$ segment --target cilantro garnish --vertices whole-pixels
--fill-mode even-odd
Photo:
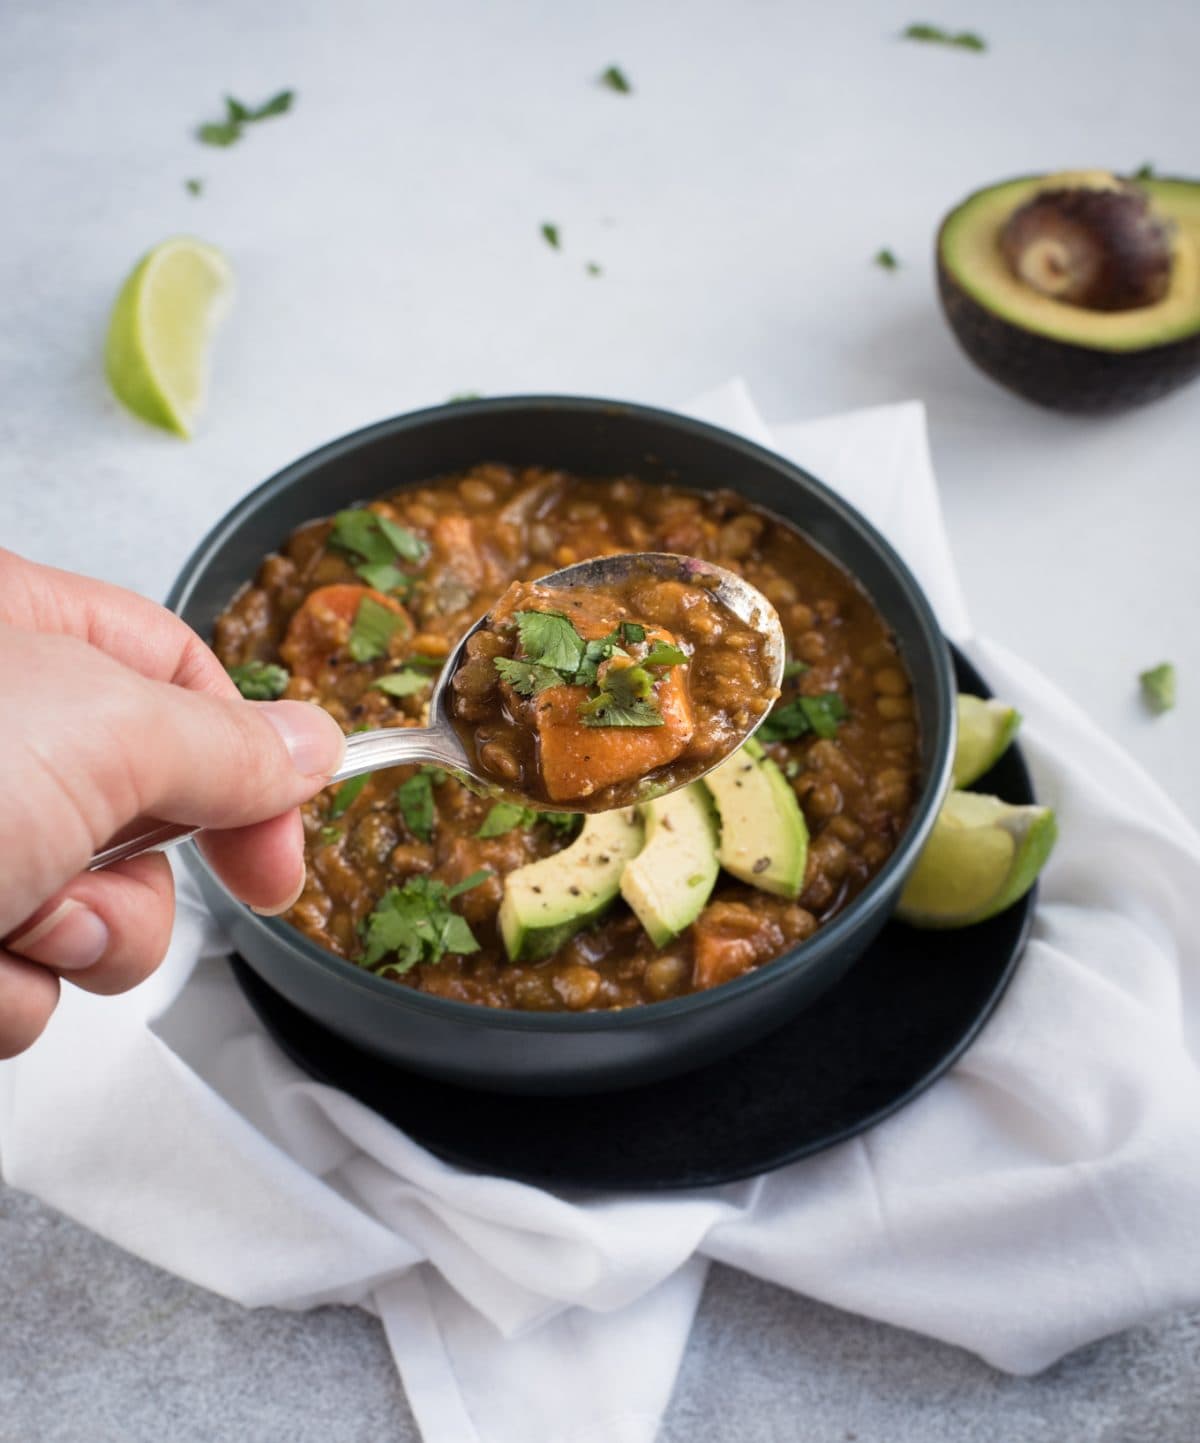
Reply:
[[[364,773],[349,780],[342,784],[334,795],[328,814],[330,820],[341,817],[355,801],[364,789],[369,779],[369,773]]]
[[[915,41],[940,44],[979,52],[986,51],[986,43],[982,37],[976,33],[967,31],[959,32],[951,32],[941,27],[925,23],[912,23],[902,33],[902,38]]]
[[[579,829],[583,819],[582,814],[565,812],[542,812],[537,815],[539,820],[569,838]]]
[[[252,659],[249,663],[228,668],[229,674],[243,697],[250,700],[273,700],[283,695],[291,675],[282,665]]]
[[[610,65],[599,75],[599,83],[617,93],[624,94],[632,94],[632,86],[622,70],[617,65]]]
[[[790,660],[785,663],[783,671],[783,679],[790,679],[802,674],[810,669],[809,665],[803,661],[795,660]]]
[[[403,615],[382,604],[370,595],[364,595],[360,602],[349,638],[348,649],[355,662],[368,662],[386,655],[391,638],[406,623]]]
[[[586,274],[591,277],[598,277],[603,275],[603,268],[597,263],[593,261],[587,261],[585,268]]]
[[[549,246],[555,249],[561,249],[560,231],[556,224],[545,222],[540,226],[540,232],[543,238]]]
[[[415,534],[387,518],[361,507],[337,512],[329,538],[329,544],[357,559],[356,573],[375,589],[384,592],[407,590],[412,579],[397,566],[398,559],[421,565],[428,555],[428,545]]]
[[[777,704],[762,724],[758,734],[762,741],[795,741],[811,732],[822,738],[832,738],[836,733],[838,724],[848,715],[845,703],[839,694],[830,692],[812,696],[799,696],[783,705]]]
[[[291,108],[295,93],[290,89],[278,93],[258,108],[249,107],[232,97],[226,96],[226,113],[224,121],[202,124],[197,131],[197,137],[202,143],[219,147],[228,147],[241,139],[246,125],[285,113]]]
[[[201,178],[188,178],[184,183],[186,189],[191,196],[198,197],[202,194],[204,183]]]
[[[419,963],[436,964],[449,954],[464,955],[479,951],[479,944],[465,919],[449,908],[451,900],[485,881],[492,873],[481,869],[454,886],[419,875],[409,878],[402,887],[389,888],[366,921],[364,932],[365,947],[359,964],[380,973],[404,974]]]
[[[1157,713],[1162,713],[1174,707],[1176,700],[1176,674],[1173,664],[1165,662],[1140,673],[1139,677],[1143,698],[1148,706]]]
[[[500,657],[495,659],[494,665],[501,678],[509,683],[520,695],[531,697],[550,687],[562,684],[563,679],[558,672],[547,667],[525,661]]]
[[[407,828],[416,838],[427,842],[432,840],[435,822],[433,787],[445,780],[446,774],[438,768],[423,767],[398,787],[395,798]]]
[[[633,662],[624,647],[646,644],[646,628],[638,623],[622,622],[606,637],[585,641],[565,614],[554,612],[523,611],[516,613],[518,636],[527,659],[496,658],[494,664],[500,675],[522,695],[533,697],[549,687],[561,684],[598,689],[580,704],[579,713],[587,726],[662,726],[663,718],[652,696],[655,679],[646,668],[682,665],[689,659],[682,649],[659,640],[651,644],[642,662]],[[600,682],[600,666],[617,658],[629,665],[609,666]]]
[[[564,673],[575,673],[583,660],[586,648],[584,640],[567,617],[561,612],[522,611],[516,613],[518,634],[524,654],[531,661]]]
[[[1147,180],[1155,178],[1156,174],[1154,164],[1147,162],[1141,165],[1133,174],[1133,180]]]
[[[662,667],[680,665],[686,663],[688,659],[687,654],[681,648],[659,641],[654,642],[647,654],[641,660],[640,666],[645,667]]]
[[[889,249],[884,248],[879,250],[875,255],[873,259],[875,265],[884,270],[893,271],[899,269],[899,261],[893,252]]]
[[[456,404],[474,400],[481,399],[481,393],[477,391],[461,391],[453,394],[447,398],[446,404]]]
[[[402,670],[384,676],[373,682],[370,689],[378,689],[391,696],[401,698],[416,694],[433,684],[433,677],[407,664]]]
[[[504,835],[518,827],[527,828],[533,825],[538,819],[539,814],[534,810],[517,804],[502,801],[494,803],[475,835],[480,839],[494,838]]]

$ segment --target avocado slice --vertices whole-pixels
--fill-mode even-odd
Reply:
[[[663,946],[693,923],[709,898],[719,871],[717,856],[718,831],[716,815],[709,793],[702,782],[697,782],[638,806],[646,827],[644,847],[624,869],[619,890],[656,946]]]
[[[803,889],[808,849],[808,833],[805,819],[792,789],[778,765],[768,757],[758,742],[752,739],[703,779],[717,805],[721,827],[718,861],[725,870],[750,885],[776,895],[795,899]]]
[[[624,868],[642,849],[644,834],[643,822],[633,807],[587,816],[577,840],[559,852],[521,867],[506,875],[498,925],[510,961],[535,961],[549,956],[579,931],[599,918],[617,897]]]
[[[1040,404],[1077,413],[1110,413],[1163,396],[1200,373],[1200,182],[1172,177],[1127,181],[1102,170],[1022,177],[976,191],[946,216],[937,239],[938,282],[942,306],[958,342],[972,361],[1000,384]]]

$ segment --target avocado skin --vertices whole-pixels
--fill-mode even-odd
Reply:
[[[1075,345],[1029,332],[993,314],[964,292],[941,261],[939,244],[938,285],[942,307],[954,335],[968,358],[992,379],[1025,398],[1048,408],[1079,414],[1114,414],[1163,397],[1200,374],[1200,334],[1137,351],[1113,352]]]

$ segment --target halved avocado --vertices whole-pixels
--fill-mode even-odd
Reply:
[[[1174,178],[1127,181],[1100,170],[1025,177],[991,186],[968,197],[945,218],[937,239],[938,283],[943,307],[953,332],[967,355],[993,379],[1031,400],[1056,409],[1084,413],[1115,412],[1162,396],[1200,374],[1200,182]]]

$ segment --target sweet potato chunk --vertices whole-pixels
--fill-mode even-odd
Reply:
[[[745,902],[717,901],[706,907],[694,925],[694,958],[693,985],[699,991],[733,980],[783,949],[785,939],[783,931],[773,917],[758,907]]]
[[[554,801],[567,802],[583,798],[613,784],[637,779],[677,758],[689,744],[695,731],[684,666],[667,668],[654,691],[664,722],[660,727],[593,727],[584,724],[578,708],[588,694],[585,688],[566,685],[548,688],[535,699],[534,715],[539,742],[541,774],[546,793]]]

